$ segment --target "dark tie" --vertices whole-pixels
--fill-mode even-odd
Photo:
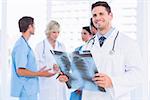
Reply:
[[[100,48],[102,46],[104,42],[104,40],[107,39],[103,36],[102,35],[99,39]]]

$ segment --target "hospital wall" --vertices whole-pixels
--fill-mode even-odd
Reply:
[[[82,6],[82,13],[79,9],[75,8],[69,10],[71,10],[80,11],[78,12],[79,16],[73,14],[71,15],[75,17],[75,20],[72,16],[72,20],[77,22],[78,21],[82,21],[85,23],[77,23],[74,25],[74,23],[69,23],[71,19],[68,21],[65,17],[65,22],[60,19],[64,19],[58,17],[62,15],[60,13],[59,16],[53,16],[59,14],[57,13],[53,14],[50,12],[59,12],[59,11],[64,8],[50,8],[51,4],[47,4],[47,2],[49,3],[54,0],[39,0],[39,2],[35,3],[34,2],[35,0],[28,1],[30,1],[31,5],[28,5],[29,9],[26,9],[22,14],[21,10],[17,9],[22,7],[27,0],[21,3],[21,1],[17,0],[14,3],[14,0],[2,0],[3,1],[8,1],[8,3],[0,3],[3,6],[0,5],[2,9],[0,13],[2,13],[0,23],[1,25],[0,30],[0,100],[18,100],[15,98],[10,97],[10,88],[11,66],[11,58],[10,56],[13,45],[17,39],[20,35],[17,24],[18,19],[22,16],[25,15],[30,15],[34,17],[35,18],[36,26],[36,35],[31,38],[30,43],[34,50],[34,46],[45,37],[44,31],[47,23],[50,19],[54,19],[58,20],[61,24],[61,35],[59,39],[60,41],[64,42],[67,47],[68,51],[72,51],[75,47],[80,45],[82,42],[80,36],[80,30],[83,25],[87,25],[89,23],[88,19],[92,15],[88,14],[87,13],[87,17],[84,17],[83,12],[90,13],[90,11],[85,10],[86,6],[85,8],[80,2],[81,2],[88,5],[88,0],[79,1],[78,4]],[[150,87],[147,85],[150,84],[149,80],[150,72],[148,73],[150,69],[148,66],[150,66],[150,34],[149,36],[150,30],[150,19],[150,1],[148,0],[137,0],[139,6],[137,7],[136,20],[137,18],[136,26],[138,30],[135,34],[131,34],[136,31],[134,31],[130,34],[126,34],[134,38],[137,38],[138,41],[141,49],[144,61],[144,67],[143,67],[145,71],[144,76],[144,84],[139,91],[136,92],[132,94],[133,100],[138,100],[140,99],[142,95],[143,100],[147,100],[147,99],[149,92]],[[115,8],[119,7],[115,5],[113,11],[115,11],[114,15],[113,25],[114,24],[118,24],[115,26],[117,26],[121,29],[129,29],[128,27],[124,28],[125,26],[120,25],[120,20],[125,20],[120,16],[122,13],[123,15],[123,11],[120,13],[121,8],[120,10]],[[68,29],[63,25],[66,25],[67,22],[67,26],[70,25],[70,26],[75,26]],[[107,0],[117,4],[116,2],[119,1],[119,0]],[[38,7],[40,8],[39,12],[34,12],[37,11]],[[61,3],[56,0],[53,1],[57,1],[57,3],[61,5]],[[74,41],[75,44],[70,44],[73,43],[69,41]],[[135,29],[134,25],[131,29]],[[9,10],[12,9],[13,13]],[[62,0],[65,3],[69,3]],[[16,13],[16,15],[15,12],[20,12],[20,13]],[[128,0],[126,2],[128,5]],[[12,6],[16,6],[17,8],[16,8]],[[115,15],[119,13],[120,15]],[[71,43],[69,44],[67,46],[67,43]],[[123,1],[120,0],[121,3]],[[34,7],[32,6],[34,3]],[[91,2],[90,0],[89,5]],[[122,18],[119,20],[117,19]],[[76,3],[75,0],[74,3]],[[88,10],[90,9],[89,7]],[[131,11],[133,10],[132,8]],[[71,12],[73,11],[68,11]],[[129,21],[130,22],[133,20]],[[73,47],[71,46],[74,45]]]

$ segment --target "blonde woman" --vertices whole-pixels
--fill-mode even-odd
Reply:
[[[50,50],[65,51],[65,46],[57,40],[58,37],[60,33],[60,24],[56,21],[53,20],[49,22],[45,31],[46,37],[46,39],[45,39],[38,44],[37,43],[36,50],[36,57],[38,65],[39,66],[47,66],[45,67],[53,69],[53,65],[57,63],[56,62],[53,56],[50,51]],[[65,75],[61,75],[58,80],[55,78],[59,75],[57,74],[56,74],[49,78],[43,78],[45,77],[40,78],[40,90],[39,99],[42,100],[66,100],[66,92],[65,94],[66,87],[65,82],[68,81],[67,77]]]

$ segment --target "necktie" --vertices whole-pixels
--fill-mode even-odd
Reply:
[[[104,40],[107,39],[103,36],[102,35],[99,39],[100,48],[102,46],[104,42]]]

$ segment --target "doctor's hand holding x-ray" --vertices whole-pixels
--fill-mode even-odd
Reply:
[[[99,73],[95,74],[95,75],[93,79],[93,80],[97,85],[102,87],[105,88],[111,88],[112,87],[112,83],[111,78],[107,75],[102,73]]]
[[[132,91],[136,88],[141,85],[142,81],[142,77],[143,69],[142,71],[143,64],[140,51],[138,45],[136,41],[123,34],[110,24],[113,18],[113,15],[111,11],[111,9],[107,2],[99,1],[97,2],[92,4],[91,10],[92,16],[92,20],[95,26],[97,27],[98,31],[95,36],[86,43],[82,48],[83,52],[85,50],[89,50],[92,54],[94,60],[97,67],[98,71],[93,77],[93,81],[97,86],[104,87],[106,91],[107,92],[97,91],[83,90],[82,99],[83,100],[98,100],[94,98],[100,98],[99,100],[131,100],[131,91]],[[103,40],[100,40],[102,36],[104,37]]]

